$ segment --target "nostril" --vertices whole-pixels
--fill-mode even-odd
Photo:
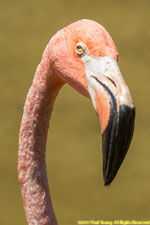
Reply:
[[[109,80],[110,80],[112,84],[116,87],[116,84],[115,83],[110,77],[106,76],[108,79]]]

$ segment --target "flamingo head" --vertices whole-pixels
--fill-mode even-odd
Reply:
[[[92,102],[101,124],[103,161],[103,168],[104,184],[109,185],[112,181],[121,165],[127,152],[132,138],[134,127],[135,108],[128,88],[122,76],[118,66],[118,51],[112,39],[103,26],[91,20],[81,20],[72,24],[57,32],[50,42],[50,57],[53,70],[58,77],[65,83],[69,84],[79,92],[84,95],[91,98]]]

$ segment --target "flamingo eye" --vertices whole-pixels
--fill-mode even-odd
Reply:
[[[76,45],[76,51],[79,56],[81,56],[84,52],[84,48],[83,50],[82,46],[78,45],[77,47]]]
[[[76,52],[79,57],[81,57],[85,55],[86,53],[87,48],[86,48],[85,44],[84,44],[80,42],[76,45]]]

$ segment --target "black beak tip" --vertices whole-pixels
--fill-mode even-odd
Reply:
[[[106,187],[110,186],[111,183],[113,179],[112,180],[106,179],[104,177],[104,186]]]
[[[133,134],[134,129],[135,109],[134,107],[130,107],[125,105],[121,105],[119,108],[119,114],[116,113],[112,115],[104,132],[102,135],[102,140],[103,160],[103,170],[104,182],[104,186],[109,186],[115,177],[124,159],[129,148]]]
[[[110,172],[106,178],[106,172],[103,172],[104,182],[104,186],[106,187],[110,186],[110,185],[114,179],[117,173],[119,168],[118,169],[114,171],[114,168],[112,172],[110,170]]]

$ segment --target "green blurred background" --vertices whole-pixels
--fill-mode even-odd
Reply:
[[[145,220],[150,219],[150,97],[150,0],[112,0],[71,0],[51,0],[37,1],[39,0],[21,1],[17,0],[11,1],[6,0],[0,2],[0,69],[1,73],[0,84],[0,101],[1,101],[0,132],[1,137],[0,146],[0,224],[7,225],[11,224],[20,225],[26,224],[23,208],[19,184],[17,180],[17,159],[18,137],[20,122],[22,115],[25,98],[32,81],[36,67],[40,61],[42,53],[47,43],[57,30],[77,20],[84,18],[92,19],[104,25],[110,33],[118,48],[120,54],[119,59],[119,64],[125,79],[130,88],[136,107],[136,123],[134,137],[130,149],[124,162],[115,180],[109,189],[104,188],[102,174],[102,157],[100,147],[101,142],[99,122],[94,111],[90,100],[82,96],[67,85],[62,89],[56,101],[52,117],[51,126],[49,133],[47,151],[47,159],[49,180],[54,208],[60,225],[76,225],[78,220],[89,220],[93,219],[110,220],[121,219],[126,220]]]

